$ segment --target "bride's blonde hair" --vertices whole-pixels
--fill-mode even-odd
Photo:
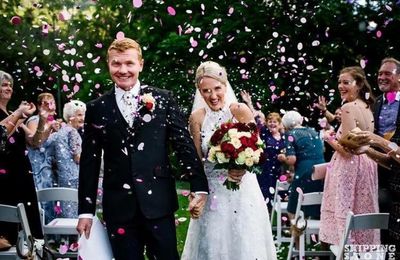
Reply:
[[[209,77],[214,79],[220,82],[226,86],[228,81],[227,77],[227,73],[224,67],[223,67],[217,63],[212,61],[207,61],[200,64],[196,71],[195,82],[197,88],[201,81],[204,77]]]

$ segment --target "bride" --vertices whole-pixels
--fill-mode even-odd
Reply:
[[[230,120],[246,123],[253,121],[253,116],[249,108],[244,104],[238,103],[233,91],[227,79],[226,70],[215,62],[209,61],[201,64],[196,71],[196,82],[197,90],[189,125],[199,156],[203,158],[205,170],[209,183],[210,193],[202,215],[197,219],[191,219],[184,248],[181,259],[186,260],[257,260],[268,260],[277,258],[269,220],[268,210],[257,182],[256,175],[239,170],[213,170],[214,165],[206,160],[207,156],[209,139],[219,125]],[[235,191],[229,190],[222,184],[229,173],[230,177],[241,181],[240,189]]]

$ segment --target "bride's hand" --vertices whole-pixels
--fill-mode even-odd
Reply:
[[[189,196],[189,202],[190,200],[189,206],[189,210],[190,214],[193,219],[196,219],[200,217],[202,213],[207,200],[207,194],[197,194],[193,192],[191,192],[191,193]]]
[[[92,218],[80,218],[79,220],[76,228],[79,234],[82,235],[86,235],[84,236],[88,239],[90,235],[90,232],[93,221]]]
[[[229,169],[228,172],[228,178],[233,181],[240,182],[241,182],[242,177],[243,177],[246,172],[245,170],[239,169]]]

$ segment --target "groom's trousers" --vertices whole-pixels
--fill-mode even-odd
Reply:
[[[166,260],[179,260],[179,255],[177,251],[177,245],[175,221],[174,215],[172,215],[156,219],[148,219],[143,216],[139,210],[133,222],[126,225],[109,225],[107,222],[107,228],[113,253],[116,260],[144,260],[144,248],[146,248],[146,253],[149,259]]]

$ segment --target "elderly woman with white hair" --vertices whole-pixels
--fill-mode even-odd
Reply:
[[[77,100],[72,100],[64,105],[63,112],[63,117],[66,122],[54,136],[56,145],[55,154],[56,168],[58,179],[58,186],[61,187],[78,188],[79,164],[82,140],[78,130],[83,127],[86,108],[85,103]],[[77,203],[70,202],[61,203],[61,207],[59,213],[62,217],[75,218],[78,216]]]
[[[322,191],[323,187],[322,181],[315,181],[311,180],[312,170],[314,164],[324,163],[324,158],[322,142],[319,136],[319,133],[312,128],[302,126],[303,118],[297,111],[288,111],[282,118],[282,123],[285,129],[286,154],[278,154],[278,160],[290,166],[294,166],[294,177],[289,190],[289,198],[288,207],[289,217],[293,218],[295,213],[298,199],[298,195],[297,188],[301,188],[304,193]],[[320,206],[309,206],[304,208],[305,215],[310,217],[319,218],[320,214]]]

